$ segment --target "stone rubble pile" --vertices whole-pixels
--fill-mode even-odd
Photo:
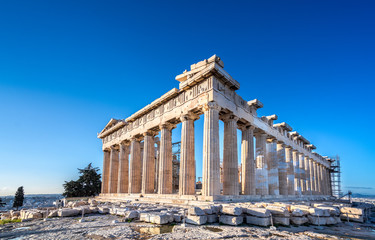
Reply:
[[[217,223],[234,226],[246,223],[252,225],[266,227],[272,225],[283,225],[283,226],[308,224],[317,225],[334,225],[343,221],[352,221],[362,223],[370,219],[371,214],[375,209],[373,204],[360,203],[357,207],[352,207],[348,204],[320,203],[257,203],[254,204],[248,203],[217,204],[211,205],[189,206],[185,207],[179,206],[164,206],[157,204],[136,203],[132,202],[114,203],[99,202],[95,200],[91,199],[88,201],[83,201],[69,202],[65,208],[58,209],[53,207],[32,209],[25,210],[4,212],[0,213],[1,219],[20,219],[24,221],[35,219],[40,219],[50,217],[69,217],[78,216],[95,213],[100,214],[110,214],[123,217],[123,221],[130,221],[137,220],[149,223],[160,224],[178,223],[185,222],[189,224],[198,225]]]

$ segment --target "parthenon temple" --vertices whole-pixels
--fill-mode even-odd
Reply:
[[[245,100],[236,93],[241,85],[224,70],[224,62],[216,55],[190,66],[190,71],[186,70],[175,78],[179,83],[179,89],[174,88],[124,120],[111,119],[97,137],[102,139],[103,161],[102,188],[100,197],[123,198],[130,197],[164,199],[187,199],[207,201],[222,200],[245,200],[268,199],[311,199],[321,197],[328,197],[332,195],[330,172],[331,160],[315,152],[316,147],[285,122],[275,123],[278,115],[258,116],[257,110],[264,105],[258,100]],[[178,191],[172,191],[172,130],[181,122],[181,147]],[[200,118],[204,119],[203,131],[202,178],[202,189],[197,189],[195,149],[195,121]],[[223,122],[225,133],[219,138],[219,121]],[[237,142],[237,133],[241,133],[241,141]],[[224,142],[221,150],[220,139]],[[219,154],[222,150],[222,160]]]

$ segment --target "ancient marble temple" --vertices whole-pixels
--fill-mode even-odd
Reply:
[[[129,197],[134,196],[143,197],[185,199],[210,200],[272,198],[293,198],[325,196],[331,195],[330,160],[313,151],[316,147],[286,123],[273,123],[278,119],[277,115],[259,117],[256,110],[264,106],[259,100],[245,100],[236,93],[241,85],[224,70],[224,64],[220,58],[215,55],[210,58],[191,65],[190,72],[186,70],[175,78],[179,83],[179,89],[174,88],[145,107],[124,120],[111,119],[98,136],[103,141],[103,168],[101,197]],[[203,150],[202,189],[197,194],[196,185],[196,177],[194,121],[204,117],[203,138]],[[178,193],[172,193],[172,129],[181,122],[181,147],[179,181]],[[219,120],[224,122],[223,149],[219,146]],[[241,129],[241,159],[238,160],[237,129]],[[222,164],[220,160],[220,151],[223,151]],[[223,172],[220,178],[220,171],[221,166]]]

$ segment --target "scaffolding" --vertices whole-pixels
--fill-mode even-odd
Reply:
[[[332,195],[338,198],[342,197],[343,195],[341,188],[341,172],[340,159],[338,155],[334,156],[336,157],[330,157],[331,161],[331,167],[330,171],[331,183]]]

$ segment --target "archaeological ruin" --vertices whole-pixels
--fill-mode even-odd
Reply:
[[[161,201],[186,201],[190,200],[207,201],[238,201],[272,199],[317,199],[332,196],[330,171],[331,159],[324,157],[313,151],[316,147],[286,123],[273,123],[278,119],[277,115],[259,117],[256,111],[264,105],[257,99],[246,101],[235,92],[240,88],[240,84],[225,71],[223,61],[215,55],[208,59],[191,65],[190,72],[186,70],[175,78],[179,83],[179,89],[174,88],[145,107],[124,120],[111,119],[98,136],[103,142],[103,166],[101,198],[116,199],[138,198]],[[202,177],[199,189],[197,187],[195,152],[194,120],[204,118],[203,136]],[[172,130],[181,122],[181,138],[177,181],[173,173],[175,159],[172,153]],[[223,149],[220,148],[219,121],[224,122]],[[241,147],[237,142],[237,129],[241,131]],[[222,162],[220,158],[220,151],[223,151]],[[241,152],[239,160],[238,148]]]

